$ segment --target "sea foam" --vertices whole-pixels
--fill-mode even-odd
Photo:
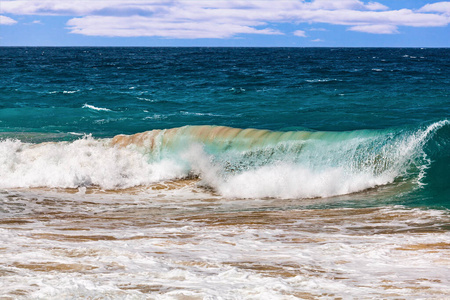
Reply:
[[[106,140],[96,140],[91,137],[86,137],[73,142],[45,143],[35,145],[14,140],[5,140],[0,143],[0,187],[4,188],[19,187],[47,187],[70,188],[89,186],[99,186],[105,189],[118,189],[147,184],[161,180],[178,178],[185,174],[181,168],[170,161],[163,160],[153,163],[149,163],[143,154],[124,148],[110,147]]]
[[[169,180],[198,177],[201,185],[213,190],[224,197],[261,198],[267,197],[284,198],[306,198],[327,197],[352,193],[400,181],[412,181],[419,187],[431,160],[424,151],[424,146],[435,133],[450,122],[445,120],[414,131],[401,130],[337,132],[274,132],[265,130],[241,129],[217,126],[192,126],[163,130],[156,130],[128,136],[120,135],[110,139],[97,139],[87,136],[73,142],[31,144],[9,139],[0,142],[0,188],[23,187],[52,187],[71,188],[97,186],[103,189],[121,189]]]
[[[84,104],[82,108],[86,108],[98,111],[111,111],[110,109],[98,107],[92,105],[86,104]]]

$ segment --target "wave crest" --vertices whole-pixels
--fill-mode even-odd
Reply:
[[[110,109],[98,107],[91,105],[90,105],[86,103],[86,104],[83,105],[82,108],[85,108],[97,111],[111,111]]]
[[[449,125],[450,121],[444,120],[419,129],[375,130],[366,130],[346,132],[310,132],[304,131],[284,132],[250,129],[241,129],[219,126],[191,126],[162,130],[155,130],[128,136],[119,135],[111,139],[96,140],[91,137],[85,137],[73,142],[30,144],[8,139],[0,142],[0,187],[62,187],[99,186],[104,189],[119,189],[194,176],[198,176],[202,183],[225,197],[259,198],[264,197],[293,198],[304,198],[327,197],[357,192],[378,186],[405,180],[416,182],[418,187],[429,168],[431,159],[424,150],[425,146],[441,128]]]

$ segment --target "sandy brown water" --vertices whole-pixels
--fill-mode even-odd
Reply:
[[[414,299],[421,298],[444,299],[450,297],[450,217],[446,211],[404,208],[397,206],[350,208],[312,208],[292,205],[300,200],[262,200],[224,199],[197,188],[195,179],[121,191],[107,192],[96,189],[80,190],[29,190],[3,191],[2,202],[0,261],[0,299],[7,299],[247,299],[340,299],[357,298]]]

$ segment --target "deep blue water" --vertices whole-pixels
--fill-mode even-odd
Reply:
[[[92,133],[97,136],[111,136],[121,133],[134,133],[152,129],[176,127],[187,125],[221,125],[243,128],[255,128],[275,130],[298,129],[342,131],[360,129],[376,129],[417,124],[445,118],[450,115],[450,49],[296,48],[56,48],[0,48],[0,115],[2,131],[67,133],[72,132]],[[86,104],[111,111],[96,111],[82,106]]]
[[[156,129],[174,128],[189,125],[218,125],[239,128],[267,129],[273,131],[329,131],[336,132],[364,130],[385,132],[387,139],[405,132],[416,135],[434,124],[441,124],[420,144],[421,162],[407,170],[427,169],[425,178],[419,180],[428,188],[416,192],[413,203],[419,203],[425,199],[427,203],[447,206],[450,201],[450,140],[450,49],[374,48],[0,48],[0,137],[33,142],[74,140],[85,134],[91,134],[95,138],[112,137],[118,134],[131,134]]]

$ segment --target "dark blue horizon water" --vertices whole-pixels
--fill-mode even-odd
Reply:
[[[252,128],[276,131],[329,131],[334,132],[366,130],[386,132],[386,143],[394,136],[407,132],[415,133],[441,121],[445,124],[434,131],[430,141],[422,146],[427,156],[428,176],[423,181],[429,188],[414,195],[415,204],[426,198],[427,203],[448,206],[450,194],[449,121],[450,115],[450,49],[414,48],[138,48],[78,47],[74,48],[18,47],[2,47],[0,51],[0,139],[13,138],[33,142],[74,140],[85,134],[91,134],[95,138],[112,137],[118,134],[131,134],[156,129],[174,128],[189,125],[218,125],[239,128]]]

